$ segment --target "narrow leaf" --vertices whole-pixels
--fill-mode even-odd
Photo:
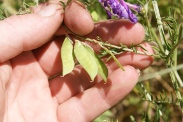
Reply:
[[[99,46],[104,49],[108,54],[110,54],[113,59],[120,68],[124,71],[124,69],[122,65],[120,63],[116,58],[112,52],[105,47],[101,45]]]
[[[71,72],[73,69],[75,65],[74,59],[73,46],[70,39],[67,37],[66,37],[62,45],[61,50],[61,57],[62,63],[63,67],[62,65],[63,69],[62,74],[63,76]]]
[[[107,81],[108,74],[108,70],[106,65],[105,64],[97,55],[89,45],[85,45],[86,48],[90,53],[91,54],[93,55],[98,66],[98,72],[101,77],[102,77],[105,82]]]
[[[86,71],[89,75],[92,81],[93,81],[96,76],[98,73],[98,67],[94,56],[90,54],[83,44],[78,40],[77,39],[74,47],[74,53],[76,57],[76,58],[80,64]]]

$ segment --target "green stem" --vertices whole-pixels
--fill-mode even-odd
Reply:
[[[113,59],[119,67],[123,70],[124,70],[123,66],[121,64],[116,58],[112,52],[102,45],[102,43],[97,41],[98,40],[92,39],[87,38],[86,40],[89,40],[91,42],[97,43],[97,44],[109,54],[110,54]]]
[[[152,40],[156,40],[155,41],[158,45],[160,49],[160,50],[163,54],[164,50],[164,49],[161,43],[161,42],[157,36],[149,21],[147,15],[145,15],[146,22],[148,27],[149,33],[150,31],[151,37],[155,38]]]
[[[162,23],[160,14],[159,9],[157,3],[157,2],[158,1],[154,0],[152,2],[155,14],[157,21],[158,28],[159,32],[162,45],[164,48],[164,52],[166,55],[170,52],[167,50],[166,41],[164,37],[165,34],[164,33],[163,24]]]
[[[183,42],[183,38],[181,38],[180,42],[179,40],[177,44],[175,44],[169,53],[167,57],[168,60],[172,54],[176,49],[179,44]]]
[[[181,64],[180,64],[177,66],[164,69],[154,73],[147,74],[143,76],[140,76],[139,80],[140,82],[143,81],[151,79],[157,76],[161,76],[171,72],[176,71],[182,69],[183,69],[183,63]]]
[[[134,52],[134,50],[127,48],[126,48],[119,46],[114,45],[103,42],[102,41],[101,39],[100,42],[94,39],[83,37],[74,33],[70,30],[64,25],[63,25],[66,29],[67,30],[72,34],[78,38],[82,40],[89,41],[87,42],[92,42],[97,44],[101,43],[99,44],[102,45],[104,47],[105,46],[111,48],[117,49],[121,49],[121,51]],[[137,51],[134,53],[139,54],[146,55],[149,56],[153,56],[151,55],[150,55],[144,52],[140,51]]]
[[[19,12],[10,5],[10,1],[6,0],[4,0],[3,5],[2,3],[2,7],[6,9],[10,15],[18,14],[16,13]]]
[[[112,52],[105,47],[101,45],[99,46],[105,50],[105,51],[111,55],[113,59],[120,68],[124,71],[124,69],[120,62],[118,61]]]
[[[177,99],[181,108],[183,114],[183,100],[182,96],[180,92],[180,88],[178,82],[179,82],[178,79],[179,81],[179,76],[176,70],[172,70],[174,71],[170,72],[171,82],[172,80],[173,88],[175,89],[175,93],[177,97]],[[177,48],[176,48],[173,53],[173,55],[172,59],[169,60],[167,64],[168,69],[169,68],[173,66],[177,66]]]
[[[167,69],[168,68],[176,67],[177,65],[177,45],[174,46],[170,53],[169,53],[166,42],[165,38],[164,33],[163,27],[160,15],[159,10],[157,3],[157,1],[156,0],[152,0],[152,2],[154,9],[157,21],[158,27],[159,32],[161,41],[159,41],[158,37],[157,37],[155,32],[151,29],[150,29],[152,34],[155,39],[157,43],[160,48],[160,50],[164,55],[165,57],[169,57],[165,59]],[[178,83],[179,78],[180,78],[176,70],[174,70],[170,72],[171,82],[172,80],[173,88],[175,89],[175,93],[178,101],[181,108],[183,114],[183,100],[181,95],[180,90]],[[151,27],[149,22],[148,24],[149,28]],[[175,40],[177,43],[178,45],[178,40]],[[171,56],[172,54],[172,58],[170,58]]]

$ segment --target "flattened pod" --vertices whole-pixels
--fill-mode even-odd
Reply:
[[[94,51],[89,45],[85,45],[86,49],[90,52],[91,55],[92,53],[93,57],[95,57],[96,62],[98,66],[98,74],[102,77],[105,82],[107,82],[108,72],[107,66],[105,64],[97,55],[97,54],[94,53]]]
[[[74,59],[73,46],[70,39],[67,37],[66,37],[62,45],[61,50],[61,57],[62,63],[63,67],[62,65],[63,69],[62,74],[63,76],[71,72],[73,69],[75,65]]]
[[[98,67],[94,56],[90,54],[83,44],[78,40],[77,39],[74,47],[74,53],[76,57],[76,58],[80,64],[86,71],[89,75],[92,81],[93,81],[96,76],[98,73]]]

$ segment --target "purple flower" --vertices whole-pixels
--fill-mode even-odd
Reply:
[[[106,11],[108,16],[108,19],[111,19],[112,16],[115,16],[119,18],[123,18],[128,19],[133,23],[137,23],[138,19],[135,14],[134,15],[130,9],[132,9],[137,12],[140,12],[140,6],[134,5],[131,4],[126,2],[123,0],[100,0],[98,1],[102,4]]]

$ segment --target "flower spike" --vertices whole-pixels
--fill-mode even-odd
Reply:
[[[140,12],[140,8],[141,10],[140,6],[136,5],[133,5],[124,1],[125,0],[100,0],[98,1],[102,4],[106,11],[108,16],[108,19],[111,19],[113,15],[114,16],[115,16],[119,18],[123,18],[128,19],[133,23],[137,23],[138,19],[135,14],[133,14],[131,10],[129,9],[131,9],[137,12]]]

